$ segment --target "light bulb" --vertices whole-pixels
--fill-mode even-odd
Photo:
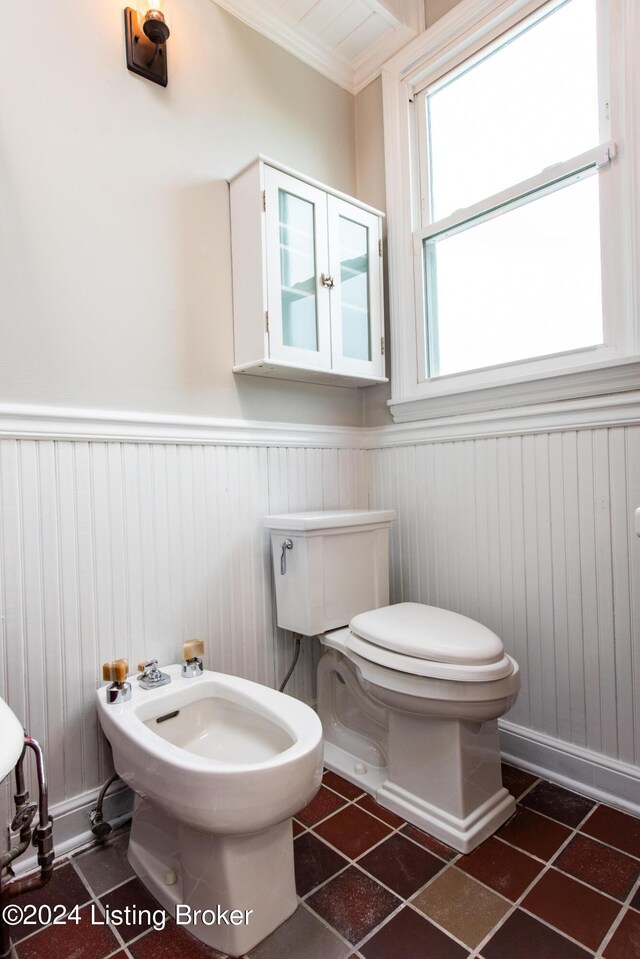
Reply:
[[[169,36],[169,29],[166,23],[166,0],[137,0],[137,10],[139,25],[149,39],[156,44],[164,43]]]
[[[166,20],[166,7],[165,0],[138,0],[137,5],[137,11],[139,20],[142,25],[147,19]]]

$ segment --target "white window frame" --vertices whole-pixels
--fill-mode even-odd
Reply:
[[[640,48],[640,4],[626,0],[598,0],[600,75],[608,79],[607,89],[601,89],[601,128],[608,134],[601,145],[578,160],[587,166],[598,166],[601,201],[602,269],[604,345],[467,372],[426,379],[422,237],[431,229],[423,226],[418,118],[425,87],[484,49],[547,4],[548,0],[462,0],[455,8],[386,64],[382,72],[388,221],[388,252],[392,353],[392,395],[389,405],[395,422],[471,413],[481,416],[484,411],[608,394],[640,387],[640,191],[633,171],[640,169],[640,73],[637,52]],[[569,167],[555,171],[560,175],[570,173]]]

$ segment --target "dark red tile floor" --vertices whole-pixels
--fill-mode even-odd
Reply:
[[[640,959],[640,820],[507,765],[503,767],[504,782],[518,800],[517,812],[503,828],[469,855],[462,855],[380,807],[356,787],[328,771],[319,794],[294,820],[296,881],[301,904],[293,917],[250,952],[250,959],[566,959]],[[15,901],[80,906],[78,925],[15,927],[13,959],[225,959],[168,920],[162,932],[147,924],[113,927],[90,921],[110,911],[131,905],[152,910],[159,907],[133,874],[126,860],[127,832],[122,832],[103,847],[92,847],[59,864],[47,889]]]

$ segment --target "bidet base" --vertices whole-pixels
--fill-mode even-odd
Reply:
[[[207,834],[178,822],[150,803],[136,795],[128,854],[133,869],[146,887],[181,926],[202,942],[230,956],[241,956],[258,944],[294,913],[297,906],[294,874],[292,828],[290,819],[252,835],[232,836]],[[174,876],[178,878],[169,886],[166,880]]]

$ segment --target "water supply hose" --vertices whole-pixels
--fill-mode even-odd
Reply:
[[[300,652],[301,637],[300,634],[294,633],[295,642],[295,646],[293,658],[287,674],[279,687],[279,691],[283,692],[294,670],[298,660]]]

